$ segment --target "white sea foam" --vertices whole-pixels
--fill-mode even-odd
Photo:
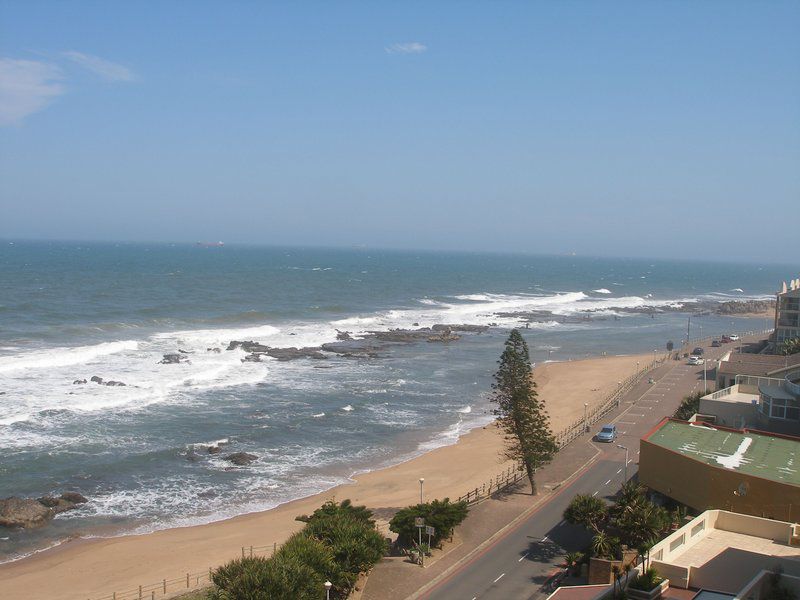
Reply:
[[[102,343],[90,346],[83,346],[71,348],[59,348],[45,349],[0,358],[0,373],[8,373],[21,370],[46,369],[90,363],[102,357],[121,352],[135,350],[139,342],[132,340],[121,341]]]
[[[613,293],[609,290],[605,288],[601,288],[599,289],[593,290],[594,293],[605,294],[609,294]]]
[[[354,410],[353,406],[349,404],[341,408],[342,411],[346,411],[347,412],[352,411]]]
[[[467,414],[471,413],[472,409],[472,407],[471,406],[467,406],[457,410],[458,413]]]
[[[312,415],[313,418],[320,418],[325,416],[325,414],[326,413],[323,412],[319,413]]]

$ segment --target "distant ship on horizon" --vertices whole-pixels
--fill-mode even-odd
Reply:
[[[206,242],[198,241],[195,245],[199,247],[221,247],[225,246],[223,241],[213,242]]]

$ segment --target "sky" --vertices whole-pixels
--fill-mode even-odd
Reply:
[[[283,245],[352,246],[682,258],[788,263],[800,258],[800,2],[681,1],[421,2],[151,2],[0,0],[0,238],[195,242],[200,240]]]

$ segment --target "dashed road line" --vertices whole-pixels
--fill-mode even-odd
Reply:
[[[607,485],[611,483],[611,479],[610,479],[603,485]]]
[[[600,492],[596,491],[592,494],[593,497],[597,495],[597,494]]]
[[[518,559],[518,562],[520,562],[525,559],[528,555],[527,551],[525,554]]]
[[[504,578],[505,573],[503,573],[493,581],[493,583],[497,583],[503,576]]]
[[[622,472],[622,468],[620,468],[616,473],[616,474],[620,474]]]

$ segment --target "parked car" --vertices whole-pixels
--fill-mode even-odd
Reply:
[[[612,424],[609,424],[602,427],[600,431],[595,436],[596,441],[610,443],[616,440],[617,436],[617,430],[616,426]]]
[[[722,344],[729,343],[733,340],[728,336],[726,335],[723,335],[720,340]]]
[[[736,341],[737,341],[741,338],[739,336],[735,334],[732,334],[728,336],[731,342]]]
[[[702,357],[694,355],[690,355],[688,362],[689,365],[700,365],[704,364],[704,360]]]
[[[716,340],[713,340],[711,346],[714,347],[721,347],[721,342],[722,341],[714,339]]]
[[[691,354],[697,356],[702,356],[704,353],[704,349],[700,347],[696,347],[692,352]]]

